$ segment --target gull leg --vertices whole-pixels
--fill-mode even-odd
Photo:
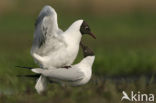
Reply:
[[[70,66],[64,66],[61,68],[65,68],[68,69],[72,67]]]

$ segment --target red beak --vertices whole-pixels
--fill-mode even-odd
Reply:
[[[93,37],[95,40],[96,38],[96,37],[91,31],[89,35]]]

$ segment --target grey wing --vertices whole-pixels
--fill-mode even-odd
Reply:
[[[58,28],[57,18],[57,14],[53,8],[49,6],[45,6],[41,11],[36,21],[35,26],[34,41],[33,39],[32,51],[39,48],[45,43],[47,38],[49,37],[53,38],[57,38],[58,34],[63,32],[62,31],[62,30]]]
[[[41,69],[42,72],[40,73],[43,75],[47,77],[48,77],[60,80],[67,81],[76,81],[82,79],[83,79],[84,75],[84,73],[79,70],[81,69],[77,68],[70,68],[68,69],[62,68],[58,69],[54,69],[46,70]]]

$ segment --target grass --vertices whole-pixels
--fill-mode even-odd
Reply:
[[[155,88],[156,85],[152,83],[148,84],[147,85],[144,77],[143,77],[139,79],[135,82],[134,81],[128,82],[126,80],[122,79],[119,83],[115,83],[114,81],[108,79],[106,80],[101,79],[97,77],[94,77],[89,84],[79,87],[61,87],[60,85],[54,84],[53,84],[48,87],[48,91],[43,95],[39,95],[35,92],[34,88],[32,88],[34,84],[33,80],[26,80],[24,81],[21,79],[20,85],[18,85],[20,89],[17,89],[17,87],[12,87],[11,91],[7,92],[8,88],[5,92],[5,93],[0,95],[0,99],[2,103],[9,103],[10,101],[13,103],[21,103],[19,102],[26,103],[44,103],[42,102],[51,103],[55,102],[64,103],[68,103],[66,102],[73,103],[79,103],[80,101],[83,103],[93,103],[97,102],[102,103],[115,103],[113,102],[119,103],[121,102],[122,92],[124,89],[129,95],[131,91],[134,91],[136,93],[139,91],[141,91],[141,93],[151,93],[155,94],[156,93]],[[23,83],[26,88],[23,89],[22,87]],[[126,102],[128,101],[123,101]]]

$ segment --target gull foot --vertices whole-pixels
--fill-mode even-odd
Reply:
[[[61,68],[65,68],[68,69],[72,67],[70,66],[64,66]]]

